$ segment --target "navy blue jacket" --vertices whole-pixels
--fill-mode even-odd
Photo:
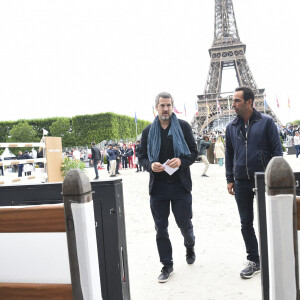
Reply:
[[[113,149],[107,149],[107,153],[109,157],[109,161],[114,160],[116,160],[117,154],[117,150]]]
[[[190,170],[189,166],[194,163],[198,155],[197,147],[195,141],[190,125],[184,120],[178,119],[180,125],[186,142],[188,146],[191,153],[190,157],[181,157],[181,165],[178,171],[178,175],[181,182],[188,192],[192,190],[192,182],[191,177]],[[142,133],[140,155],[139,157],[141,165],[150,173],[149,190],[149,194],[151,194],[152,189],[154,181],[154,176],[153,172],[151,168],[151,164],[148,158],[147,149],[147,143],[149,131],[151,124],[144,129]]]
[[[226,176],[227,182],[234,182],[234,179],[242,180],[245,179],[254,179],[254,172],[264,172],[270,160],[275,156],[281,156],[283,155],[281,142],[277,128],[272,118],[253,109],[254,111],[249,120],[248,134],[243,133],[242,127],[244,120],[239,116],[227,125],[226,132],[226,152],[225,156]]]

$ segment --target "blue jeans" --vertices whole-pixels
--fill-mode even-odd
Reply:
[[[296,153],[296,157],[297,159],[300,153],[300,145],[295,145],[294,148],[295,146]]]
[[[168,230],[168,219],[170,212],[170,203],[177,224],[184,238],[184,245],[188,248],[194,247],[195,241],[195,237],[193,231],[193,226],[191,221],[192,215],[192,197],[191,193],[187,191],[179,181],[175,182],[170,182],[160,181],[154,183],[150,198],[150,204],[153,217],[155,223],[156,235],[156,241],[161,263],[166,266],[173,266],[172,247],[169,237]]]
[[[253,189],[255,186],[254,180],[235,180],[234,186],[235,190],[235,197],[237,204],[239,212],[241,224],[241,230],[243,238],[245,243],[247,255],[247,259],[254,262],[259,264],[259,260],[258,245],[253,225],[254,216],[253,207],[254,194]]]
[[[95,173],[97,178],[99,177],[98,174],[98,166],[99,160],[93,160]]]

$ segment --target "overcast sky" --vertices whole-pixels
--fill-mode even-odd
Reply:
[[[190,121],[195,113],[195,103],[198,95],[203,93],[209,68],[210,59],[208,51],[213,42],[214,20],[214,0],[120,0],[102,1],[52,0],[0,1],[0,82],[1,120],[11,120],[60,116],[69,116],[113,112],[134,117],[136,111],[137,119],[153,120],[152,106],[156,95],[162,91],[168,91],[174,96],[176,108],[182,112],[185,103],[187,114],[186,120]],[[299,37],[300,20],[299,16],[300,0],[233,0],[236,19],[241,41],[247,45],[246,56],[256,82],[259,88],[265,88],[268,102],[283,123],[300,118],[300,98],[299,94],[300,74]],[[233,91],[237,84],[234,74],[229,71],[223,73],[224,81],[222,91]],[[276,105],[276,96],[279,101],[280,109]],[[287,107],[290,96],[291,108]]]

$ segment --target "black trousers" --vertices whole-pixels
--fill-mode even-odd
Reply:
[[[170,212],[170,205],[176,221],[176,222],[184,238],[184,245],[188,248],[193,247],[195,243],[195,237],[193,231],[193,226],[191,221],[192,215],[192,194],[184,188],[180,181],[172,182],[160,181],[154,183],[150,198],[150,204],[153,217],[155,223],[156,235],[156,241],[161,263],[166,266],[173,266],[172,247],[168,232],[168,219]]]
[[[234,186],[235,190],[235,197],[237,204],[239,212],[241,224],[241,230],[242,234],[245,244],[247,255],[247,260],[252,261],[258,264],[260,263],[258,248],[258,244],[253,224],[254,216],[253,206],[254,198],[254,194],[253,189],[255,186],[254,180],[235,180]]]

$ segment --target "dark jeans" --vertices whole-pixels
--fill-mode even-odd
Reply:
[[[117,159],[116,162],[116,174],[119,173],[119,170],[121,159]]]
[[[127,157],[122,157],[122,167],[123,169],[127,168]]]
[[[295,146],[296,153],[296,157],[297,159],[300,153],[300,145],[295,145],[294,148]]]
[[[98,166],[99,160],[95,160],[94,158],[93,162],[94,166],[95,174],[97,178],[99,177],[98,174]]]
[[[22,177],[23,167],[25,165],[21,164],[23,165],[18,165],[18,177]]]
[[[254,262],[259,264],[259,260],[258,245],[253,225],[254,216],[253,207],[254,194],[253,189],[255,186],[254,180],[235,180],[234,186],[235,190],[235,197],[237,204],[239,212],[241,224],[241,230],[243,238],[245,243],[247,255],[247,259]]]
[[[138,159],[138,161],[137,170],[142,171],[142,164],[140,163],[140,159]]]
[[[191,193],[187,191],[179,181],[171,183],[172,182],[154,182],[154,184],[150,198],[150,204],[153,217],[155,223],[157,248],[159,253],[161,263],[166,266],[173,266],[172,247],[169,237],[168,230],[168,219],[170,212],[170,203],[177,224],[184,238],[184,245],[188,248],[193,247],[195,243],[195,237],[193,231],[193,226],[191,221],[192,215],[192,197]]]
[[[110,167],[110,162],[108,156],[106,156],[107,162],[107,170],[109,173]]]

